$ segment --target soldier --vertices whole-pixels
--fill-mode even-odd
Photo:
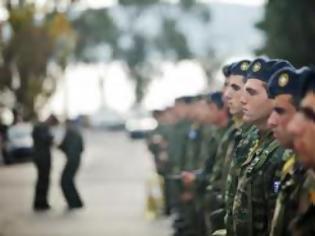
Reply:
[[[66,131],[65,136],[62,142],[59,147],[65,154],[67,159],[65,167],[62,174],[61,181],[61,185],[64,196],[68,204],[69,209],[75,209],[83,207],[83,203],[75,186],[74,182],[74,178],[80,165],[81,159],[81,155],[84,149],[84,145],[82,136],[73,121],[68,120],[66,123]]]
[[[163,148],[162,146],[165,146],[164,141],[163,133],[164,129],[164,125],[162,121],[162,119],[164,111],[160,110],[155,110],[151,113],[157,122],[157,127],[146,135],[146,140],[148,148],[152,154],[154,159],[155,166],[158,173],[158,174],[162,175],[163,170],[161,168],[161,164],[159,160],[159,156],[160,152]]]
[[[247,75],[243,93],[241,99],[243,110],[243,120],[256,126],[258,130],[257,133],[258,137],[248,153],[246,153],[246,159],[242,164],[238,185],[233,205],[233,218],[234,234],[242,236],[251,235],[266,235],[270,233],[271,220],[275,203],[275,199],[278,189],[280,170],[283,164],[282,159],[284,149],[282,149],[277,141],[273,139],[271,131],[267,128],[267,121],[272,109],[272,100],[268,98],[266,87],[271,75],[280,69],[286,66],[292,66],[288,62],[280,60],[269,60],[262,58],[258,58],[251,63]]]
[[[184,157],[186,150],[187,136],[191,123],[189,119],[190,106],[189,105],[192,101],[192,96],[185,96],[176,99],[173,111],[176,117],[177,121],[172,127],[172,131],[169,137],[168,148],[168,159],[169,169],[167,177],[167,181],[170,192],[170,205],[172,212],[176,215],[175,220],[173,226],[175,230],[175,234],[179,233],[185,225],[183,215],[183,209],[180,198],[181,188],[180,174],[182,170],[184,162]]]
[[[171,106],[161,111],[154,111],[154,116],[157,120],[158,124],[157,128],[151,133],[149,135],[147,139],[148,148],[152,153],[154,157],[158,174],[163,178],[164,207],[164,214],[169,215],[171,211],[170,200],[170,189],[169,182],[166,176],[170,174],[170,165],[169,165],[167,152],[169,139],[172,131],[172,127],[175,121]]]
[[[51,163],[51,151],[50,149],[53,143],[53,137],[50,131],[50,128],[57,125],[58,121],[55,116],[51,115],[45,122],[40,122],[35,125],[32,132],[32,136],[34,145],[34,152],[33,156],[35,165],[37,172],[37,180],[35,190],[35,197],[33,207],[35,211],[41,211],[50,209],[50,206],[48,202],[48,195],[50,175]]]
[[[191,105],[191,109],[190,113],[189,118],[192,122],[189,130],[187,136],[186,153],[185,151],[183,169],[185,171],[192,171],[197,169],[198,161],[197,157],[199,156],[201,139],[202,139],[201,132],[202,128],[201,119],[200,108],[204,107],[203,106],[202,96],[200,95],[196,95],[198,96],[195,96]]]
[[[194,220],[198,219],[199,222],[194,222],[200,224],[199,227],[193,226],[194,229],[198,228],[199,229],[203,228],[203,223],[200,221],[204,221],[204,196],[206,188],[208,184],[209,179],[209,175],[211,174],[215,159],[215,155],[217,148],[218,144],[226,130],[229,122],[229,117],[223,101],[221,92],[210,93],[207,97],[206,95],[207,102],[206,109],[203,111],[207,111],[203,119],[204,124],[212,124],[213,127],[210,136],[206,137],[206,142],[208,146],[207,149],[207,159],[202,169],[197,171],[191,172],[186,171],[182,173],[182,179],[184,186],[186,190],[185,195],[183,195],[183,199],[186,204],[194,198],[195,206],[198,217],[194,217]]]
[[[230,67],[230,75],[226,87],[224,95],[226,104],[227,104],[230,113],[233,117],[232,121],[220,142],[218,148],[216,155],[216,159],[212,173],[210,176],[209,185],[207,188],[209,201],[207,204],[210,211],[209,226],[211,227],[210,232],[218,229],[224,227],[224,222],[223,220],[225,212],[224,207],[224,201],[223,197],[225,188],[225,184],[228,171],[234,146],[238,143],[238,133],[242,125],[242,111],[239,97],[243,86],[243,80],[246,75],[250,61],[246,60],[239,61],[241,62],[233,63]]]
[[[307,169],[305,180],[300,188],[303,190],[299,192],[299,199],[297,205],[296,217],[290,224],[290,231],[292,236],[308,236],[315,235],[315,192],[315,176],[314,172],[315,166],[315,150],[313,141],[315,137],[315,88],[315,72],[313,71],[306,75],[300,96],[303,98],[299,106],[299,110],[289,124],[288,128],[293,137],[294,148],[298,154],[299,160]]]
[[[269,118],[268,123],[272,130],[275,138],[281,143],[281,145],[288,149],[286,159],[287,159],[282,171],[280,186],[270,234],[272,236],[290,235],[288,228],[288,226],[298,211],[298,203],[300,196],[303,192],[301,187],[302,187],[305,180],[305,169],[298,160],[296,155],[293,150],[293,138],[292,134],[288,132],[288,125],[297,111],[298,107],[299,88],[302,86],[305,76],[311,72],[307,67],[300,70],[296,70],[293,68],[284,68],[277,72],[273,76],[268,85],[269,96],[274,99],[274,108]]]
[[[174,126],[173,132],[170,138],[169,156],[172,168],[172,174],[179,174],[183,166],[183,160],[186,150],[187,134],[189,130],[191,122],[188,120],[190,110],[189,109],[189,105],[192,101],[192,97],[188,96],[184,96],[176,99],[175,101],[175,105],[173,110],[175,114],[177,121]]]
[[[225,107],[223,101],[221,92],[211,93],[207,98],[208,100],[208,107],[206,119],[203,121],[209,123],[218,128],[213,129],[213,135],[214,139],[212,139],[213,148],[211,152],[206,161],[205,165],[201,171],[195,172],[182,172],[182,179],[185,186],[190,186],[197,180],[196,184],[205,189],[208,183],[206,183],[209,179],[209,174],[211,173],[215,159],[215,154],[217,147],[218,143],[222,137],[222,136],[226,130],[227,126],[229,122],[229,118]]]

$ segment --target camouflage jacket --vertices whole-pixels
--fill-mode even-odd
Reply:
[[[193,123],[190,128],[187,135],[186,151],[184,155],[183,164],[183,165],[182,169],[185,170],[189,171],[197,169],[198,163],[197,157],[199,156],[200,148],[200,144],[202,139],[201,132],[202,127],[201,125],[197,123]]]
[[[218,129],[211,125],[203,125],[200,132],[201,134],[201,138],[198,156],[196,158],[197,163],[196,165],[197,169],[205,168],[204,167],[207,159],[214,156],[217,149],[218,144],[220,136],[218,130]]]
[[[272,138],[271,132],[265,132],[264,134],[260,134],[259,137],[251,147],[246,160],[243,162],[236,192],[233,204],[233,213],[234,220],[233,222],[234,234],[238,236],[260,236],[269,234],[271,226],[271,221],[275,204],[276,196],[279,189],[281,168],[283,164],[283,155],[284,151],[280,146],[278,142]]]
[[[216,152],[218,148],[219,142],[222,138],[225,133],[229,128],[230,127],[227,127],[223,128],[219,128],[215,130],[214,130],[210,145],[208,150],[209,150],[208,156],[205,162],[203,167],[196,176],[196,190],[200,193],[204,193],[209,183],[210,177],[210,176],[212,172],[216,157]]]
[[[288,225],[289,227],[289,235],[298,236],[302,235],[307,236],[315,235],[315,223],[314,225],[315,219],[315,175],[314,170],[308,169],[305,173],[305,177],[303,183],[299,185],[300,189],[297,199],[298,199],[297,203],[297,207],[295,212],[295,216]]]
[[[208,187],[209,191],[213,191],[221,193],[225,188],[225,184],[226,170],[229,168],[225,168],[223,167],[229,166],[230,163],[232,150],[234,146],[236,139],[235,135],[236,135],[237,130],[234,124],[232,124],[226,131],[221,140],[218,146],[215,162],[214,163],[212,172],[209,179],[209,185]]]
[[[238,182],[238,178],[240,174],[241,165],[246,159],[246,154],[249,150],[253,143],[257,138],[258,136],[256,127],[247,124],[243,124],[236,133],[235,136],[236,143],[231,155],[232,155],[231,160],[230,166],[228,168],[228,174],[226,180],[224,202],[225,200],[226,213],[225,224],[226,222],[227,235],[233,235],[233,220],[232,211],[234,198],[237,188]]]
[[[170,135],[169,142],[168,152],[169,160],[171,168],[171,172],[174,174],[179,174],[182,170],[184,155],[186,151],[187,137],[188,132],[191,124],[188,120],[181,120],[176,123],[172,128],[172,134]]]
[[[301,188],[305,179],[306,175],[305,168],[297,161],[297,157],[291,150],[287,150],[285,154],[286,156],[286,161],[282,169],[280,185],[279,192],[276,203],[275,211],[273,217],[270,236],[278,236],[291,235],[288,228],[289,223],[293,220],[294,216],[296,216],[298,209],[298,205],[300,196],[303,192]]]

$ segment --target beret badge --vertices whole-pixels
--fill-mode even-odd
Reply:
[[[289,75],[286,73],[284,73],[280,75],[278,80],[278,84],[280,87],[284,87],[288,84],[289,80]]]
[[[253,66],[253,70],[252,68],[253,72],[257,72],[261,70],[261,66],[262,67],[260,62],[255,63]]]
[[[243,62],[241,65],[241,70],[243,71],[247,71],[249,67],[249,63],[247,62]]]

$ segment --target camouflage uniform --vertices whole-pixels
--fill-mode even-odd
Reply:
[[[298,221],[301,221],[301,218],[305,223],[308,220],[303,217],[307,215],[306,218],[315,219],[315,211],[311,214],[309,210],[315,205],[315,178],[311,170],[307,170],[297,161],[297,157],[292,151],[288,151],[287,154],[288,158],[282,170],[281,182],[280,185],[280,191],[278,195],[276,206],[273,218],[270,236],[295,235],[295,234],[299,235],[297,231],[303,232],[304,225],[301,227]],[[306,235],[305,233],[300,235]]]
[[[205,129],[203,134],[207,134],[203,138],[201,145],[201,149],[199,157],[199,163],[204,163],[202,168],[196,174],[196,180],[194,186],[194,190],[195,197],[194,199],[196,215],[195,220],[195,224],[198,231],[198,235],[204,235],[206,230],[205,221],[205,197],[206,189],[209,183],[211,173],[214,165],[216,152],[218,148],[219,143],[226,131],[227,131],[228,127],[222,128],[215,128],[209,126],[206,131]]]
[[[306,173],[305,180],[301,186],[300,184],[301,189],[298,204],[298,208],[295,219],[290,223],[290,229],[291,235],[296,236],[311,236],[315,235],[315,223],[314,225],[315,219],[315,175],[314,170],[309,169]]]
[[[186,138],[188,138],[186,146],[186,150],[183,163],[183,170],[190,171],[195,170],[199,167],[197,167],[198,162],[197,157],[199,156],[201,139],[202,139],[201,132],[202,126],[198,123],[194,122],[196,123],[192,123],[192,124],[187,135],[188,137]]]
[[[279,192],[277,199],[275,210],[272,222],[271,231],[270,235],[275,236],[290,235],[288,228],[289,223],[293,219],[296,214],[300,189],[305,179],[305,170],[302,165],[297,162],[296,155],[290,150],[285,153],[286,157],[286,161],[283,167],[281,175],[280,187]]]
[[[236,192],[242,163],[246,160],[246,155],[251,147],[258,136],[258,132],[256,127],[247,124],[243,124],[237,133],[236,138],[238,141],[237,145],[233,151],[232,156],[232,160],[229,169],[229,171],[226,182],[225,196],[225,204],[226,210],[225,223],[228,236],[233,236],[233,219],[232,212],[234,199]]]
[[[168,153],[169,151],[169,159],[171,166],[171,173],[174,174],[178,174],[181,172],[183,165],[184,156],[186,151],[187,137],[191,123],[187,120],[182,120],[178,122],[173,126],[172,130],[172,134],[170,136]]]
[[[216,158],[216,152],[218,148],[219,144],[223,137],[225,133],[229,127],[224,127],[226,128],[221,128],[213,129],[213,134],[209,141],[211,140],[211,143],[208,148],[208,152],[207,154],[208,156],[204,163],[204,165],[202,169],[200,169],[196,176],[196,185],[195,183],[198,192],[203,195],[205,193],[206,189],[209,184],[210,176],[212,173],[213,168]]]
[[[205,198],[205,215],[207,224],[207,228],[211,231],[223,227],[224,209],[224,202],[222,196],[222,192],[224,188],[224,183],[223,179],[224,171],[224,164],[228,164],[230,158],[228,157],[232,148],[234,141],[233,141],[236,130],[235,125],[231,122],[222,137],[218,146],[212,171],[209,176],[208,185],[206,189]]]
[[[167,145],[170,133],[170,125],[164,124],[159,123],[156,129],[149,133],[146,138],[147,138],[147,142],[148,148],[152,154],[153,155],[157,171],[160,175],[165,175],[165,172],[167,172],[167,163],[166,157],[161,157],[166,155],[167,156],[165,152],[167,151]]]
[[[170,197],[170,206],[172,211],[176,214],[176,218],[174,222],[173,226],[175,230],[175,234],[181,234],[185,227],[184,216],[185,215],[183,206],[180,199],[182,188],[181,178],[180,174],[182,170],[184,162],[184,156],[185,154],[188,134],[191,123],[187,120],[179,120],[176,124],[172,126],[171,133],[169,140],[168,152],[169,170],[166,180],[168,187],[170,191],[169,195]]]
[[[167,175],[171,174],[170,171],[170,164],[168,158],[167,152],[169,139],[172,132],[172,126],[168,124],[159,123],[156,129],[150,133],[147,137],[147,141],[148,147],[152,154],[154,158],[156,167],[158,173],[163,179],[163,184],[164,206],[164,213],[169,216],[170,213],[171,189],[170,182],[167,178]]]
[[[242,165],[241,172],[233,205],[234,229],[235,235],[240,236],[255,236],[268,235],[271,227],[271,221],[275,204],[276,196],[279,188],[280,180],[280,174],[283,162],[282,160],[284,150],[280,146],[278,142],[272,138],[272,133],[267,131],[259,135],[259,138],[251,148],[246,160]]]

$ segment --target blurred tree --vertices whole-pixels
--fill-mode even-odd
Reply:
[[[135,81],[135,88],[136,102],[140,104],[145,94],[146,88],[155,74],[159,72],[159,68],[156,68],[159,63],[169,60],[176,62],[185,59],[198,58],[191,48],[189,41],[189,33],[185,32],[179,27],[180,19],[172,14],[168,14],[167,10],[172,9],[176,12],[182,15],[186,14],[202,23],[207,24],[210,20],[210,15],[209,8],[194,0],[182,0],[176,5],[163,2],[159,0],[118,0],[119,5],[111,8],[95,10],[87,10],[80,15],[73,23],[79,35],[76,53],[77,60],[82,60],[90,62],[101,59],[94,56],[101,50],[94,51],[101,46],[106,46],[107,50],[108,60],[122,60],[127,66],[130,77]],[[141,26],[145,22],[147,15],[156,16],[161,25],[160,32],[149,36],[145,30],[141,30]],[[214,57],[208,57],[209,63]],[[209,56],[212,53],[204,53]],[[208,47],[207,50],[211,51]]]
[[[159,0],[119,0],[118,3],[122,5],[131,6],[146,6],[158,3],[161,1]]]
[[[266,38],[265,46],[256,52],[261,55],[262,53],[274,58],[283,58],[289,60],[297,67],[311,64],[315,64],[315,53],[314,55],[315,45],[314,43],[315,39],[315,2],[310,0],[302,0],[298,1],[294,0],[269,0],[266,7],[264,20],[258,23],[257,27],[265,32]]]
[[[73,21],[73,25],[78,35],[78,40],[77,45],[75,49],[76,56],[78,60],[82,60],[86,62],[90,62],[95,60],[95,55],[91,54],[91,49],[93,49],[97,46],[103,44],[109,44],[113,48],[117,48],[117,43],[119,36],[119,31],[112,18],[109,13],[108,9],[89,9],[84,12],[79,18]]]
[[[58,64],[61,68],[65,68],[68,56],[74,47],[74,33],[69,22],[63,13],[55,12],[46,16],[40,21],[36,20],[36,15],[35,6],[30,4],[26,4],[22,1],[19,1],[20,4],[10,8],[9,13],[8,25],[10,25],[12,33],[11,37],[7,42],[1,41],[2,49],[2,62],[0,66],[0,89],[4,90],[8,89],[12,91],[15,95],[17,105],[23,110],[24,115],[28,118],[32,118],[36,116],[37,107],[39,97],[41,101],[40,106],[44,104],[54,91],[56,86],[56,78],[52,74],[48,75],[47,72],[48,65],[52,63]]]

